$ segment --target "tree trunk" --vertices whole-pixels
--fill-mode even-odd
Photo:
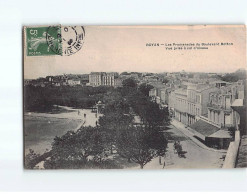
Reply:
[[[143,169],[144,165],[142,164],[140,164],[140,168]]]
[[[111,144],[111,154],[113,154],[113,148]]]
[[[162,165],[161,158],[161,156],[159,156],[159,164]]]

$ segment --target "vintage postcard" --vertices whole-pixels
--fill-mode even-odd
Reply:
[[[48,26],[23,26],[23,71],[24,169],[149,169],[228,168],[247,167],[246,104],[246,25],[196,25],[166,26],[76,26],[52,25]]]

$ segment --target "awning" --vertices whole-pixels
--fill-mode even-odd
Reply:
[[[191,125],[190,128],[194,129],[194,130],[203,135],[207,137],[210,135],[211,135],[218,131],[220,128],[217,127],[201,119],[199,119],[199,120]]]
[[[214,133],[207,137],[216,138],[231,138],[231,136],[229,132],[230,131],[224,130],[220,130]]]

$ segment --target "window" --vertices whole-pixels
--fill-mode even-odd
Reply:
[[[199,103],[200,103],[200,96],[198,95],[196,95],[196,102]]]

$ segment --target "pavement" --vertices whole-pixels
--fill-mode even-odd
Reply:
[[[200,147],[204,149],[217,152],[221,152],[224,153],[228,151],[226,150],[217,150],[209,147],[204,144],[200,141],[194,137],[194,133],[189,130],[189,127],[185,128],[185,125],[182,123],[174,119],[171,121],[171,125],[172,125],[176,128],[182,133],[189,138],[196,144]]]
[[[164,129],[164,133],[168,140],[168,145],[166,155],[165,157],[162,157],[162,164],[159,163],[159,157],[155,158],[150,162],[144,166],[144,169],[179,169],[184,168],[182,169],[199,168],[221,168],[223,164],[226,151],[217,150],[209,148],[202,143],[200,141],[193,137],[193,133],[186,129],[183,124],[177,121],[173,120],[170,125],[168,129]],[[75,112],[62,113],[58,114],[44,114],[44,116],[39,113],[39,117],[45,117],[66,118],[81,119],[82,123],[78,124],[77,130],[81,125],[89,126],[88,125],[94,126],[96,121],[99,116],[96,117],[95,113],[92,113],[88,110],[80,110],[78,115],[78,109],[67,108]],[[179,140],[180,141],[184,155],[183,157],[179,157],[178,154],[174,153],[174,147],[173,149],[174,142]],[[136,166],[129,169],[140,169],[137,163]],[[165,160],[165,168],[162,167]],[[84,112],[87,115],[84,119]],[[38,113],[32,113],[32,115],[36,115]]]
[[[178,122],[172,122],[168,129],[164,129],[164,133],[168,140],[168,145],[166,155],[165,157],[162,157],[162,162],[160,166],[158,157],[153,159],[153,160],[145,165],[143,169],[188,169],[195,168],[199,169],[208,168],[221,168],[224,161],[224,157],[226,153],[225,151],[214,150],[208,149],[208,147],[202,145],[197,139],[193,139],[193,136],[188,131],[185,131],[186,128]],[[178,154],[174,152],[173,146],[175,141],[180,141],[184,155],[183,157],[179,157]],[[135,167],[130,169],[141,169],[138,165]],[[165,168],[162,167],[165,160]]]
[[[86,126],[92,126],[92,127],[96,126],[96,121],[98,121],[99,117],[103,115],[101,114],[97,114],[92,112],[91,109],[75,109],[70,107],[64,106],[58,106],[69,111],[72,111],[70,112],[58,113],[54,114],[48,113],[38,113],[32,112],[26,113],[24,114],[28,116],[39,117],[51,118],[66,119],[81,120],[82,122],[76,129],[80,128],[81,125]]]

